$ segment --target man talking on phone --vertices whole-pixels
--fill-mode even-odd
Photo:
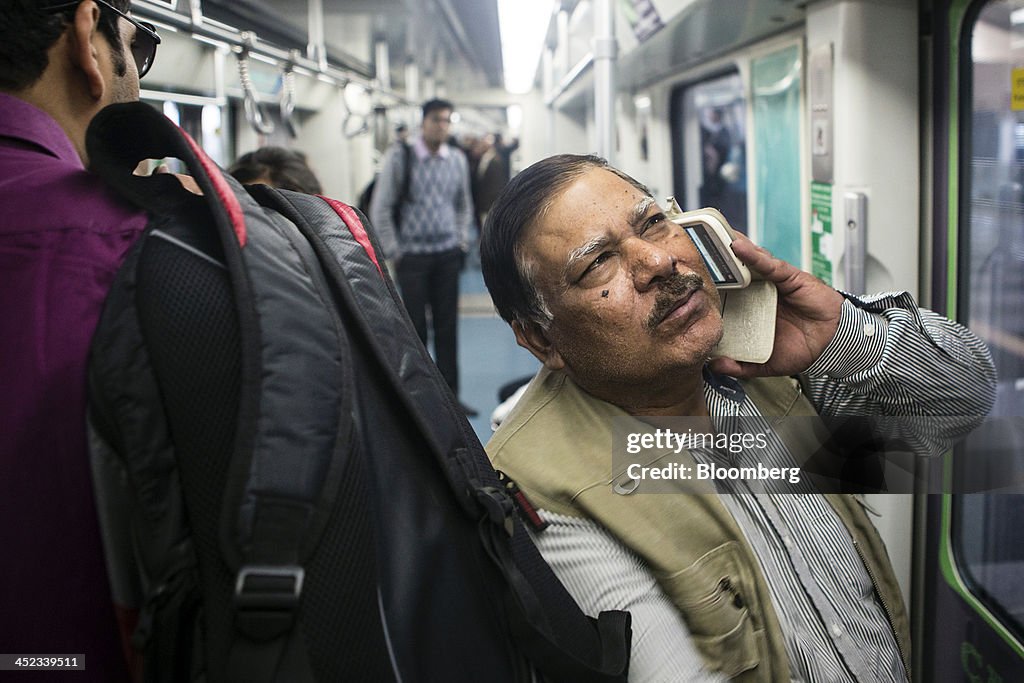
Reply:
[[[797,483],[783,493],[740,478],[716,482],[717,495],[636,493],[618,477],[612,463],[613,424],[644,424],[679,415],[713,436],[722,434],[729,419],[763,420],[760,457],[775,463],[798,461],[799,434],[781,434],[767,416],[937,416],[918,446],[939,453],[982,420],[994,401],[995,372],[985,345],[964,327],[917,306],[906,292],[864,298],[844,295],[739,236],[731,248],[753,275],[775,284],[779,296],[773,353],[763,365],[712,357],[722,335],[720,298],[693,242],[663,211],[641,184],[593,156],[559,155],[537,163],[515,177],[492,208],[480,242],[483,274],[496,308],[543,367],[487,447],[494,464],[514,480],[537,509],[536,539],[544,556],[587,612],[618,608],[632,611],[634,634],[630,681],[906,681],[909,677],[910,647],[907,611],[884,546],[857,498]],[[724,463],[711,452],[693,447],[680,462],[698,467]],[[743,456],[728,448],[723,467]]]

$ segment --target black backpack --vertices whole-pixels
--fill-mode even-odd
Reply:
[[[400,146],[402,162],[402,181],[399,189],[398,200],[391,210],[396,233],[401,234],[401,224],[404,205],[412,201],[411,186],[411,177],[413,161],[412,146],[402,141],[395,143]],[[366,216],[370,215],[370,210],[372,203],[374,191],[379,180],[379,173],[377,173],[360,194],[357,204],[359,211]]]
[[[257,186],[245,189],[215,166],[189,137],[153,108],[134,102],[110,106],[95,117],[86,136],[90,163],[115,189],[151,214],[148,226],[117,275],[94,337],[89,374],[95,481],[116,600],[141,597],[141,617],[132,643],[143,653],[146,681],[510,681],[626,681],[631,637],[628,612],[604,612],[596,619],[585,616],[541,558],[516,513],[514,485],[496,474],[449,390],[418,340],[379,259],[377,242],[356,210],[333,200]],[[189,194],[170,174],[143,178],[131,175],[139,160],[166,157],[182,159],[205,195]]]

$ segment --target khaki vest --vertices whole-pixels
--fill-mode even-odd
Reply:
[[[594,519],[646,561],[661,586],[680,611],[707,666],[746,683],[789,680],[789,666],[783,635],[756,555],[718,495],[621,495],[613,491],[613,483],[622,473],[612,471],[612,418],[632,420],[625,412],[582,391],[563,374],[542,370],[486,448],[495,466],[514,479],[535,506],[557,514]],[[856,497],[829,493],[825,496],[849,531],[893,628],[906,670],[910,671],[909,620],[884,544]],[[744,388],[766,418],[816,414],[796,381],[790,378],[766,378],[743,383]],[[814,434],[786,433],[785,425],[776,431],[799,461],[801,453],[814,452],[819,442]]]

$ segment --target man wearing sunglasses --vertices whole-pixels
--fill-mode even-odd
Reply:
[[[108,586],[89,471],[85,414],[86,360],[90,341],[109,285],[126,252],[145,226],[145,216],[122,202],[86,169],[85,133],[93,116],[107,104],[139,99],[139,78],[151,67],[159,39],[152,26],[129,17],[130,0],[5,0],[0,17],[0,293],[0,506],[0,654],[76,655],[84,660],[85,670],[76,672],[76,681],[126,681],[129,677],[117,621],[129,628],[130,614],[115,610]]]

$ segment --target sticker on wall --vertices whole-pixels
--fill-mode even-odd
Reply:
[[[833,281],[833,257],[834,251],[832,217],[832,185],[818,182],[811,182],[811,218],[812,274],[821,279],[827,284],[832,285]]]
[[[631,27],[638,42],[642,43],[652,36],[665,26],[652,0],[620,0],[620,6],[623,13]]]
[[[1012,68],[1011,109],[1017,111],[1024,110],[1024,68]]]

